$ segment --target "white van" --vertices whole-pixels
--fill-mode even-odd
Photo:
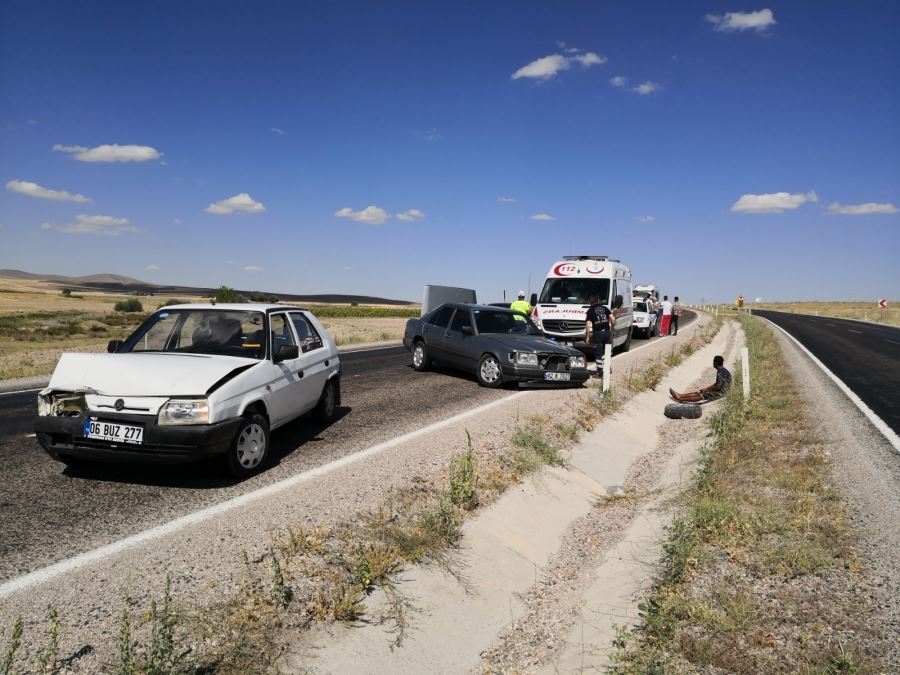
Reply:
[[[616,325],[612,332],[612,346],[627,351],[630,347],[633,321],[632,306],[632,271],[620,261],[603,256],[567,256],[552,265],[544,283],[541,293],[532,295],[533,319],[549,339],[571,343],[584,348],[585,325],[590,296],[596,296],[600,302],[612,309],[617,319]]]

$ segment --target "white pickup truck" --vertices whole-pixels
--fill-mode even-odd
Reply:
[[[110,341],[107,354],[63,353],[47,388],[39,393],[35,429],[38,440],[51,457],[70,465],[84,460],[184,462],[216,455],[223,457],[229,470],[237,477],[246,477],[262,470],[269,455],[271,431],[312,410],[326,424],[334,418],[341,399],[340,386],[341,365],[335,342],[321,323],[304,308],[264,304],[189,304],[164,307],[155,312],[125,341]]]

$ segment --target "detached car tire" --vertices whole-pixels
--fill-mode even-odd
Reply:
[[[499,360],[492,354],[485,354],[480,360],[476,373],[479,384],[484,387],[489,388],[498,388],[503,384],[503,380]]]
[[[415,371],[422,372],[428,370],[431,365],[431,360],[428,354],[424,341],[419,340],[414,343],[412,350],[412,362]]]
[[[242,479],[253,475],[261,470],[269,456],[270,434],[268,422],[261,414],[256,413],[245,416],[226,455],[227,467],[232,475]]]
[[[337,389],[333,378],[327,381],[324,387],[318,403],[314,411],[314,416],[318,421],[326,424],[331,422],[335,419],[337,410]]]
[[[664,414],[667,418],[674,419],[697,419],[701,417],[702,413],[701,405],[697,403],[672,403],[665,406]]]

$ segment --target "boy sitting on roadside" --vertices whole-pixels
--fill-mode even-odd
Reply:
[[[675,400],[681,402],[697,402],[714,400],[720,398],[726,394],[730,386],[732,379],[732,375],[728,369],[724,367],[724,358],[720,355],[716,355],[713,360],[713,366],[717,371],[715,383],[705,388],[695,392],[679,393],[670,388],[670,396]]]

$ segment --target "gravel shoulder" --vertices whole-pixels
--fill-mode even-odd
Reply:
[[[883,624],[883,635],[887,660],[900,670],[900,457],[886,440],[823,372],[790,340],[779,331],[774,330],[808,409],[808,414],[816,423],[820,440],[831,458],[833,482],[845,498],[850,525],[858,534],[856,545],[864,573],[860,580],[863,594],[872,598]]]

